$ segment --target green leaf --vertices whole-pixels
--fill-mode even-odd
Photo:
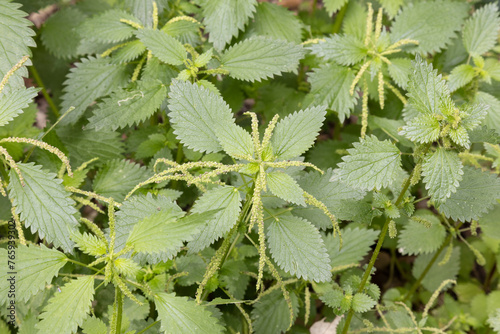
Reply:
[[[497,134],[500,134],[500,101],[494,96],[490,94],[483,92],[479,91],[475,97],[475,102],[484,103],[490,107],[487,112],[486,116],[482,123],[484,125],[490,129],[495,130]]]
[[[325,118],[325,107],[319,106],[299,111],[289,115],[278,122],[271,138],[271,144],[275,156],[280,160],[284,160],[297,157],[304,153],[313,145]]]
[[[286,40],[297,44],[301,42],[302,38],[302,31],[301,21],[294,15],[292,11],[288,10],[283,6],[266,2],[260,2],[257,7],[257,9],[251,24],[250,25],[249,30],[257,35],[271,37],[269,38]]]
[[[254,329],[256,334],[270,334],[283,333],[288,329],[290,322],[290,312],[286,301],[283,296],[281,291],[278,289],[260,298],[253,309],[251,313]],[[291,293],[290,295],[292,303],[293,315],[293,321],[296,318],[299,310],[299,306],[298,299],[295,293]]]
[[[179,219],[179,215],[171,209],[169,210],[163,210],[157,213],[147,217],[136,224],[133,228],[127,240],[126,245],[132,246],[136,252],[152,254],[157,253],[162,253],[161,258],[165,261],[172,258],[180,249],[183,245],[185,241],[191,241],[204,225],[208,219],[213,218],[213,211],[205,212],[201,214],[193,214]]]
[[[422,114],[408,121],[407,125],[403,126],[401,131],[397,134],[406,136],[409,139],[414,142],[421,143],[431,143],[435,141],[439,138],[440,132],[440,124],[438,120],[434,115],[430,114]]]
[[[500,21],[497,4],[491,3],[486,5],[475,11],[473,15],[468,19],[464,25],[462,34],[463,36],[463,43],[467,51],[473,56],[479,56],[490,50],[497,43],[498,31],[500,28]]]
[[[371,229],[359,228],[347,228],[342,230],[343,247],[339,249],[340,245],[340,241],[339,237],[333,237],[333,233],[327,234],[324,238],[325,244],[331,261],[330,263],[333,268],[341,267],[347,265],[358,264],[371,249],[371,247],[375,242],[380,232]]]
[[[145,180],[152,175],[145,167],[126,160],[112,160],[102,167],[97,173],[93,183],[93,188],[95,192],[106,197],[111,197],[119,202],[123,201],[128,192],[134,188],[139,183]]]
[[[183,217],[184,213],[181,208],[166,197],[162,196],[154,197],[149,193],[146,195],[133,196],[123,203],[116,215],[116,228],[115,251],[117,252],[123,249],[130,233],[136,224],[147,218],[164,211],[171,216],[166,215],[162,217],[167,220],[174,220]],[[156,263],[162,260],[167,261],[171,253],[165,252],[161,252],[154,254],[139,254],[135,257],[143,262]]]
[[[224,127],[219,124],[216,133],[217,138],[223,149],[226,153],[233,157],[237,159],[247,159],[252,157],[254,153],[254,147],[251,135],[245,130],[239,126],[233,123],[234,124],[228,124]]]
[[[273,258],[279,266],[279,267],[293,275],[306,280],[313,280],[317,282],[323,282],[331,280],[331,275],[328,254],[320,235],[317,229],[309,222],[301,218],[292,216],[291,214],[284,214],[272,220],[267,229],[269,248]]]
[[[144,26],[149,27],[153,27],[153,14],[154,8],[153,4],[154,0],[124,0],[125,8],[129,10],[134,16],[142,22]],[[169,8],[168,0],[159,0],[156,1],[158,9],[158,14],[161,15],[165,9]]]
[[[38,247],[33,245],[27,246],[19,244],[15,250],[15,259],[10,258],[7,249],[0,249],[0,257],[5,268],[0,275],[0,304],[4,304],[7,300],[11,282],[7,281],[15,271],[15,292],[17,301],[27,302],[31,297],[41,290],[43,290],[47,284],[50,284],[53,278],[66,263],[66,256],[62,253],[54,249],[49,249],[42,244]],[[15,262],[14,267],[7,267],[8,260]],[[9,252],[11,251],[9,246]]]
[[[116,91],[108,98],[99,104],[98,108],[93,111],[94,115],[89,120],[88,128],[110,130],[114,130],[142,122],[154,114],[160,107],[167,95],[167,87],[157,80],[139,81],[137,87],[132,90],[124,89]]]
[[[355,312],[360,313],[364,313],[368,311],[376,305],[377,303],[376,301],[366,294],[362,293],[356,293],[353,298],[352,301],[352,308]]]
[[[69,158],[72,166],[77,167],[83,163],[97,157],[99,162],[115,159],[121,159],[124,148],[119,133],[111,131],[95,131],[91,129],[82,130],[80,125],[60,127],[56,131],[58,136],[61,140],[68,151]]]
[[[4,93],[5,91],[0,94],[0,127],[10,122],[16,117],[23,112],[22,110],[28,107],[29,103],[32,102],[34,97],[38,95],[38,89],[31,87],[26,89],[25,87],[13,90],[8,94]]]
[[[330,307],[336,309],[341,307],[341,303],[344,298],[344,293],[340,290],[334,289],[330,287],[327,288],[329,289],[320,296],[320,300]]]
[[[333,175],[333,170],[330,168],[323,175],[315,171],[305,174],[298,182],[301,188],[306,191],[317,199],[325,204],[329,210],[335,214],[340,219],[346,218],[345,215],[338,216],[339,207],[344,207],[344,200],[352,200],[358,202],[364,197],[365,193],[337,181],[333,182],[329,181]],[[321,210],[309,204],[306,208],[298,207],[294,208],[293,213],[311,222],[321,229],[332,228],[332,222],[329,217],[324,214]]]
[[[241,201],[239,192],[235,187],[229,186],[223,186],[209,190],[204,193],[195,203],[191,211],[195,213],[201,214],[210,210],[219,210],[212,218],[208,220],[188,245],[189,252],[197,252],[204,249],[224,235],[232,228],[237,221],[241,208]]]
[[[9,197],[13,200],[13,204],[16,208],[16,213],[19,214],[26,227],[31,227],[32,232],[38,232],[39,236],[47,241],[52,243],[68,252],[73,249],[73,243],[70,239],[70,230],[74,230],[78,225],[76,218],[77,211],[74,207],[75,202],[70,197],[70,193],[67,192],[61,184],[62,180],[56,178],[55,174],[42,170],[42,166],[34,165],[34,163],[17,163],[18,166],[24,179],[25,187],[22,186],[18,175],[12,169],[9,174],[10,182],[8,188],[10,192]]]
[[[232,46],[223,53],[221,57],[221,62],[224,69],[229,71],[229,76],[237,79],[255,82],[264,79],[271,78],[284,72],[296,71],[299,61],[304,55],[304,50],[301,45],[297,45],[281,40],[274,40],[259,36],[250,38]]]
[[[135,40],[126,43],[126,44],[113,53],[112,59],[112,63],[122,64],[130,62],[136,59],[143,54],[146,50],[146,46],[139,40]],[[143,72],[141,77],[150,79],[150,77],[145,73],[147,72]],[[148,63],[146,66],[150,65]],[[156,59],[158,58],[153,58]],[[168,65],[163,65],[166,66]]]
[[[350,68],[339,66],[335,64],[325,64],[315,69],[309,75],[308,81],[311,83],[311,94],[314,99],[314,103],[318,105],[325,105],[330,109],[336,111],[341,122],[343,122],[349,116],[355,105],[357,100],[356,94],[350,95],[350,87],[354,79],[354,73]]]
[[[439,206],[439,210],[447,216],[455,220],[459,220],[463,222],[472,220],[476,220],[491,209],[498,199],[500,199],[500,181],[497,176],[488,172],[483,172],[478,169],[470,167],[464,167],[464,171],[463,178],[456,192],[449,197],[444,203]]]
[[[200,35],[200,29],[201,25],[198,21],[176,20],[171,20],[160,29],[165,32],[171,36],[177,39],[184,44],[190,44],[194,46],[201,44]]]
[[[192,333],[201,333],[212,334],[221,333],[225,330],[212,315],[209,309],[201,305],[197,305],[195,301],[191,301],[184,297],[178,297],[172,294],[162,292],[155,295],[154,300],[158,313],[158,317],[161,322],[161,330],[166,332],[177,333],[181,333],[185,332]]]
[[[404,228],[399,234],[398,244],[398,248],[401,254],[408,255],[426,254],[434,252],[442,245],[446,236],[446,231],[439,219],[431,211],[425,210],[418,210],[415,214],[416,217],[422,218],[432,223],[432,226],[428,227],[421,223],[411,219],[409,219]]]
[[[393,43],[403,39],[411,39],[419,41],[419,45],[411,50],[414,52],[423,53],[431,53],[438,52],[451,42],[452,39],[456,36],[456,32],[461,28],[463,21],[467,16],[468,4],[464,2],[444,1],[431,1],[427,2],[419,2],[405,6],[396,17],[391,29],[391,40]]]
[[[26,19],[27,13],[19,10],[20,4],[14,2],[4,1],[0,1],[0,60],[0,78],[3,78],[7,72],[25,56],[31,54],[29,47],[34,47],[35,43],[32,37],[36,34],[30,27],[32,23]],[[25,87],[23,77],[28,77],[28,72],[25,66],[30,66],[32,61],[28,60],[23,67],[16,71],[7,83],[3,91],[4,95],[12,90]]]
[[[327,11],[330,16],[334,13],[336,12],[344,6],[348,1],[349,0],[324,0],[323,2],[325,7]]]
[[[411,60],[407,58],[393,58],[390,60],[390,64],[388,64],[388,71],[391,78],[395,81],[397,85],[406,90],[408,84],[408,80],[410,75],[412,71]]]
[[[208,1],[204,1],[202,6],[203,10],[204,22],[209,33],[209,42],[212,43],[217,50],[222,50],[226,44],[230,42],[232,38],[238,35],[239,31],[244,29],[245,26],[253,16],[257,2],[256,0],[212,0]]]
[[[51,333],[70,334],[77,331],[78,326],[82,325],[83,321],[87,316],[91,308],[94,292],[94,276],[85,276],[71,281],[61,288],[61,292],[57,292],[49,301],[49,304],[44,308],[44,312],[40,316],[41,320],[35,327],[42,333]]]
[[[320,43],[311,45],[312,53],[327,60],[331,60],[340,65],[350,66],[361,62],[367,55],[367,49],[363,42],[354,36],[348,35],[335,34],[331,37],[326,38],[325,41]]]
[[[75,7],[66,7],[51,15],[43,25],[41,33],[41,39],[44,45],[51,54],[58,58],[70,59],[78,55],[78,48],[81,42],[82,37],[78,32],[78,28],[87,16]]]
[[[432,265],[422,281],[422,285],[429,291],[434,292],[442,282],[448,279],[455,280],[460,268],[460,247],[455,247],[452,252],[451,256],[447,262],[443,265],[439,265],[443,260],[446,255],[446,251],[441,253]],[[413,278],[414,276],[417,280],[430,262],[434,255],[434,252],[429,254],[421,254],[416,259],[412,270]]]
[[[456,152],[439,147],[436,151],[430,154],[427,154],[425,161],[422,166],[422,173],[425,186],[433,200],[437,202],[441,202],[449,198],[451,194],[456,192],[463,175],[463,166]]]
[[[496,332],[500,332],[500,308],[497,308],[494,312],[490,313],[487,322],[492,329]]]
[[[108,333],[108,329],[106,325],[101,319],[91,316],[90,315],[83,323],[81,327],[84,334],[106,334]]]
[[[438,114],[440,102],[449,96],[449,90],[447,84],[438,73],[437,70],[433,70],[433,66],[418,56],[413,63],[413,71],[409,79],[408,88],[409,104],[419,112],[426,114]]]
[[[127,24],[119,21],[121,19],[125,19],[139,24],[139,20],[132,15],[122,10],[116,9],[111,9],[86,20],[77,30],[81,35],[87,39],[93,40],[105,43],[116,43],[127,39],[133,36],[135,28]]]
[[[83,252],[92,256],[99,257],[105,254],[107,250],[107,246],[105,242],[94,235],[84,232],[83,234],[74,231],[71,235],[71,239],[75,242],[77,247]]]
[[[471,65],[466,64],[462,64],[454,68],[451,72],[448,79],[448,85],[451,92],[453,92],[458,89],[466,85],[472,81],[476,75],[474,69]]]
[[[378,0],[378,1],[383,7],[386,11],[390,18],[392,18],[398,14],[400,7],[404,4],[405,0]]]
[[[272,193],[276,196],[288,202],[304,206],[306,205],[304,198],[303,193],[304,192],[293,178],[287,174],[282,172],[276,171],[278,172],[272,172],[266,173],[267,185]]]
[[[98,98],[108,95],[114,90],[126,85],[128,81],[128,74],[124,65],[114,64],[110,64],[108,58],[96,58],[91,57],[87,58],[82,58],[81,62],[73,64],[76,65],[70,71],[65,82],[64,92],[61,98],[61,108],[64,112],[72,106],[76,108],[61,120],[61,125],[74,124],[82,115],[88,106]]]
[[[367,190],[379,189],[389,186],[396,179],[398,174],[401,169],[401,161],[400,152],[398,148],[388,140],[380,141],[373,135],[368,136],[357,143],[353,144],[354,148],[348,149],[349,155],[343,157],[343,162],[339,164],[335,175],[331,181],[338,180],[351,186],[358,189]]]
[[[222,150],[217,134],[217,132],[220,128],[229,126],[234,123],[234,119],[232,115],[231,110],[221,97],[200,86],[186,82],[175,80],[170,88],[169,99],[169,116],[175,133],[183,144],[192,149],[202,152],[210,153]]]
[[[168,64],[175,65],[181,65],[187,58],[187,53],[181,42],[180,42],[163,31],[146,28],[136,31],[136,35],[151,52],[155,56],[162,61]]]

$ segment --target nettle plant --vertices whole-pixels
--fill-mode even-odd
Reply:
[[[253,0],[144,0],[18,1],[0,0],[0,253],[0,333],[282,333],[323,332],[325,327],[340,333],[500,333],[500,185],[499,16],[497,3],[478,4],[456,1],[301,1],[297,8]],[[30,12],[38,27],[32,29],[24,11]]]

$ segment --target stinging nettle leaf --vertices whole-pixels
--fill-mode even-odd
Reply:
[[[330,109],[336,111],[341,122],[343,122],[349,116],[355,105],[357,100],[357,94],[350,95],[350,87],[354,79],[354,72],[349,68],[333,64],[325,64],[313,70],[309,75],[308,81],[311,83],[311,94],[314,99],[314,103],[318,105],[325,105]]]
[[[256,304],[251,313],[254,329],[256,334],[271,334],[282,333],[288,330],[290,322],[290,314],[289,307],[280,290],[275,290],[268,294],[262,296]],[[291,293],[290,296],[292,304],[293,316],[293,322],[296,318],[299,310],[299,304],[297,296],[295,293]]]
[[[169,99],[169,114],[174,132],[184,145],[192,149],[202,152],[210,153],[222,150],[217,134],[217,130],[221,127],[229,126],[234,123],[234,119],[232,115],[231,110],[221,97],[200,86],[186,82],[174,80],[170,88]]]
[[[353,298],[352,301],[352,308],[355,312],[362,313],[369,311],[372,308],[378,303],[366,294],[362,293],[356,293]]]
[[[272,3],[264,2],[260,2],[256,9],[257,9],[251,24],[250,25],[249,30],[254,33],[261,36],[266,36],[275,39],[282,39],[294,43],[300,43],[302,39],[301,36],[301,28],[302,30],[301,22],[291,11],[282,6]]]
[[[217,318],[213,317],[210,311],[204,305],[199,305],[194,301],[188,300],[188,297],[179,297],[172,294],[162,292],[155,295],[154,300],[161,324],[161,330],[165,332],[178,333],[188,332],[191,333],[199,333],[214,334],[221,333],[225,330],[218,322]]]
[[[181,42],[180,42],[163,31],[147,28],[136,31],[136,35],[153,54],[156,57],[167,64],[176,65],[181,65],[187,58],[187,53]]]
[[[84,232],[83,234],[76,231],[72,231],[71,238],[76,244],[77,247],[83,252],[92,256],[99,257],[105,254],[107,250],[107,246],[105,242],[96,236],[92,234],[86,233]]]
[[[463,64],[454,68],[451,72],[448,79],[448,85],[451,92],[453,92],[458,89],[466,85],[471,82],[474,78],[476,74],[474,69],[471,65],[467,64]]]
[[[125,65],[115,64],[109,64],[109,58],[96,58],[90,57],[88,58],[82,58],[81,62],[75,63],[75,67],[71,69],[64,84],[65,84],[64,92],[61,98],[62,102],[61,109],[65,111],[73,106],[75,109],[62,119],[60,125],[74,124],[82,115],[88,106],[96,99],[109,94],[113,91],[126,85],[128,81],[128,74]]]
[[[167,95],[167,87],[157,80],[139,81],[137,87],[132,90],[127,90],[123,89],[112,93],[110,97],[105,99],[93,112],[95,114],[89,120],[89,124],[85,127],[100,130],[114,130],[142,122],[152,115],[159,109]]]
[[[440,128],[440,124],[438,120],[434,115],[428,114],[422,114],[410,120],[402,129],[398,134],[405,136],[412,141],[419,143],[430,143],[436,141],[439,137],[441,129]]]
[[[301,218],[288,214],[284,214],[272,220],[267,229],[269,248],[273,258],[276,262],[283,270],[306,280],[313,280],[317,282],[323,282],[331,280],[330,263],[327,251],[318,230],[309,222]]]
[[[229,71],[229,76],[238,79],[254,82],[264,79],[271,78],[284,72],[288,72],[295,71],[305,52],[302,46],[291,43],[281,40],[275,40],[259,36],[250,38],[232,46],[223,53],[221,57],[222,68]]]
[[[78,48],[81,42],[82,37],[77,30],[87,16],[75,7],[66,7],[58,11],[47,19],[44,23],[41,32],[41,39],[44,45],[51,54],[58,58],[70,59],[78,55]]]
[[[50,284],[54,276],[57,276],[59,271],[66,263],[66,256],[62,253],[54,249],[49,249],[42,244],[40,247],[33,245],[26,246],[19,244],[16,249],[15,272],[16,272],[15,291],[17,301],[27,302],[31,297],[41,290],[43,290],[47,284]],[[7,301],[8,293],[10,286],[8,270],[4,270],[0,275],[0,304],[3,304]],[[0,257],[5,264],[7,264],[8,257],[7,249],[0,249]]]
[[[24,222],[26,227],[31,227],[32,232],[38,232],[39,236],[68,252],[73,249],[73,243],[70,239],[70,230],[76,229],[78,223],[75,217],[77,211],[74,207],[75,202],[69,197],[70,195],[61,184],[62,180],[56,178],[56,175],[42,170],[42,166],[34,165],[34,163],[17,163],[24,180],[25,186],[22,186],[18,176],[13,170],[10,171],[9,196],[13,201],[16,211]]]
[[[111,42],[116,43],[127,39],[133,36],[135,29],[127,23],[120,22],[120,19],[128,20],[139,24],[139,20],[132,15],[122,10],[116,9],[111,9],[86,20],[82,25],[77,28],[77,31],[85,38],[102,42],[107,43]]]
[[[15,2],[4,1],[0,1],[0,57],[3,61],[0,61],[0,78],[3,78],[7,72],[25,56],[31,54],[29,47],[33,47],[36,45],[32,37],[36,34],[30,27],[33,24],[25,18],[28,14],[20,10],[21,5]],[[4,95],[12,90],[25,87],[23,77],[28,77],[28,72],[25,66],[31,65],[31,60],[28,59],[24,66],[15,72],[6,85],[3,91]]]
[[[423,180],[426,188],[434,201],[441,202],[447,199],[452,193],[456,192],[463,175],[463,166],[456,152],[440,147],[434,152],[427,155],[425,161],[422,166],[422,175],[424,176]]]
[[[201,214],[210,210],[220,210],[210,219],[206,223],[200,230],[188,245],[189,252],[197,252],[202,250],[224,235],[236,224],[241,208],[241,201],[239,192],[235,187],[229,186],[222,186],[217,188],[209,190],[202,195],[195,203],[191,211],[195,213]]]
[[[35,327],[42,333],[53,333],[70,334],[75,332],[87,316],[91,308],[94,292],[94,276],[86,276],[80,277],[66,284],[61,288],[61,292],[57,292],[49,301],[48,305],[44,308],[43,313],[39,316],[41,320]]]
[[[473,15],[465,22],[462,33],[463,43],[467,51],[474,56],[479,56],[490,50],[496,43],[498,35],[498,31],[500,28],[500,21],[497,4],[491,3],[486,5],[475,11]]]
[[[29,104],[38,93],[38,91],[35,87],[26,88],[22,88],[16,89],[7,94],[3,91],[0,95],[0,127],[8,123],[20,114],[21,114],[23,109],[27,108]]]
[[[354,36],[350,35],[343,35],[337,34],[327,38],[324,40],[326,41],[311,45],[312,53],[327,60],[332,60],[338,64],[348,66],[356,64],[362,61],[367,55],[367,49],[363,42]]]
[[[257,0],[205,0],[202,6],[203,10],[204,22],[209,33],[209,42],[213,43],[215,48],[218,50],[222,50],[226,44],[230,42],[232,38],[238,35],[239,31],[244,29],[250,18],[253,17],[257,4]]]
[[[402,254],[415,255],[423,253],[426,254],[434,252],[441,246],[445,239],[446,235],[446,231],[439,219],[431,211],[425,210],[418,210],[415,214],[416,217],[420,217],[432,223],[431,227],[428,227],[421,223],[411,219],[408,220],[403,229],[398,235],[398,248]]]
[[[168,211],[173,219],[178,219],[184,216],[182,209],[170,199],[163,196],[153,197],[150,192],[146,195],[139,195],[131,197],[123,203],[116,215],[116,232],[115,251],[117,252],[123,249],[130,233],[136,224],[144,219],[162,211]],[[167,261],[171,254],[168,252],[161,252],[153,254],[138,254],[136,258],[147,261],[150,263],[156,263],[160,261]],[[164,216],[165,221],[170,219]]]
[[[471,167],[464,167],[464,171],[463,178],[456,192],[449,197],[444,203],[437,208],[447,216],[455,220],[459,220],[463,222],[479,219],[484,214],[489,211],[500,197],[500,180],[496,175]]]
[[[331,261],[330,263],[333,268],[349,265],[358,264],[371,249],[371,247],[375,242],[380,232],[371,229],[359,228],[348,228],[342,230],[343,247],[340,249],[340,241],[339,237],[333,237],[332,233],[327,234],[324,238],[325,244]]]
[[[332,181],[338,180],[358,189],[367,190],[379,189],[389,186],[396,179],[398,174],[401,169],[401,158],[399,149],[388,140],[380,141],[374,135],[368,136],[357,143],[353,144],[354,148],[348,149],[349,155],[343,157],[343,162],[339,164]]]
[[[409,104],[418,111],[425,114],[437,114],[440,102],[450,95],[447,84],[433,67],[432,64],[428,64],[424,59],[417,57],[413,64],[413,71],[410,76],[407,91],[408,89]]]
[[[128,192],[134,188],[139,183],[145,180],[152,175],[145,167],[126,160],[112,160],[102,167],[96,175],[93,184],[93,188],[95,192],[106,197],[111,197],[119,202],[123,201]]]
[[[419,41],[419,45],[411,49],[412,52],[425,53],[431,53],[438,52],[448,44],[450,44],[452,39],[456,36],[456,32],[461,28],[463,21],[467,15],[468,4],[464,2],[446,1],[422,1],[405,6],[396,17],[391,29],[391,40],[393,43],[403,39],[411,39]]]
[[[274,154],[278,159],[283,160],[297,157],[306,152],[314,143],[324,121],[326,112],[324,106],[318,106],[299,111],[289,115],[278,122],[271,138],[271,144]]]
[[[183,242],[192,240],[193,236],[198,233],[204,221],[183,220],[174,214],[171,210],[163,210],[153,215],[147,217],[136,224],[133,228],[127,240],[126,244],[132,246],[136,252],[152,254],[164,252],[168,254],[167,258],[170,258],[178,252],[183,245]]]
[[[272,193],[276,196],[286,201],[296,204],[304,206],[306,205],[305,200],[303,194],[304,192],[293,178],[287,174],[282,172],[270,172],[266,173],[267,185]]]

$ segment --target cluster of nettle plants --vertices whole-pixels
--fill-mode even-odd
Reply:
[[[375,2],[337,0],[305,1],[293,11],[276,3],[247,0],[144,0],[18,1],[0,0],[0,233],[0,299],[0,333],[254,333],[306,333],[313,323],[340,320],[336,333],[489,333],[500,330],[500,145],[500,70],[498,36],[500,21],[497,4],[456,1],[379,0]],[[39,11],[46,19],[39,28],[32,27],[26,13]],[[7,238],[15,234],[16,248]]]

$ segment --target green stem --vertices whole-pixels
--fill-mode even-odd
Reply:
[[[158,321],[156,321],[154,322],[139,332],[135,334],[142,334],[146,332],[147,330],[151,328],[158,323],[160,322]]]
[[[249,209],[252,202],[251,200],[247,200],[243,208],[240,213],[240,215],[237,222],[236,227],[240,224],[244,222],[247,214],[248,214]],[[218,268],[221,269],[225,261],[228,256],[230,251],[233,247],[231,246],[227,247],[225,251],[223,256],[222,256],[220,264]],[[232,238],[233,230],[231,230],[227,236],[223,243],[220,247],[225,247],[224,243],[230,239]],[[201,298],[201,300],[205,300],[208,295],[208,290],[205,289]],[[238,237],[234,240],[236,241]]]
[[[335,34],[339,32],[342,25],[343,20],[346,12],[347,11],[347,7],[349,2],[346,2],[346,3],[340,10],[337,14],[335,20],[334,25],[332,30],[332,34]]]
[[[43,95],[53,112],[56,118],[60,118],[60,113],[57,107],[48,93],[39,74],[34,65],[33,65],[29,67],[28,67],[33,77],[33,78],[37,84],[41,89]]]
[[[403,299],[403,302],[406,302],[415,292],[418,288],[425,277],[441,253],[451,240],[452,236],[451,233],[441,246],[436,252],[421,274],[417,280],[412,286],[408,292]]]
[[[120,334],[121,332],[122,315],[123,309],[123,296],[121,291],[117,286],[115,291],[116,295],[117,310],[116,321],[116,328],[115,333]]]
[[[373,253],[367,268],[366,269],[363,276],[357,292],[360,293],[362,292],[371,274],[372,269],[377,259],[379,253],[384,241],[389,225],[391,218],[388,217],[385,222],[383,226],[375,249]],[[405,196],[406,191],[409,189],[411,182],[415,169],[413,169],[410,175],[404,184],[401,192],[397,198],[395,204],[396,208],[400,205]],[[345,325],[343,329],[342,334],[346,334],[348,331],[350,323],[354,314],[354,310],[351,308],[348,313],[346,319]],[[424,156],[430,147],[430,143],[424,150],[422,156]]]

